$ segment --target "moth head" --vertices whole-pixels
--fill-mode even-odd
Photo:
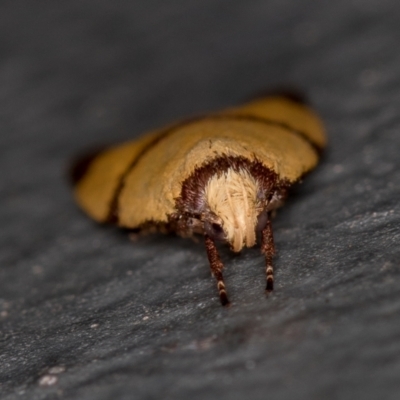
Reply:
[[[260,210],[257,201],[258,185],[256,180],[246,170],[242,169],[236,170],[230,168],[223,173],[213,175],[209,180],[205,188],[206,199],[210,213],[204,220],[204,231],[215,240],[223,240],[229,243],[233,251],[238,252],[245,246],[250,247],[254,246],[256,242],[256,230],[258,223],[258,217]]]

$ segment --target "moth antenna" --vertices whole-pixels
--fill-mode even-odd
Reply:
[[[229,299],[228,298],[222,273],[223,265],[214,242],[208,235],[205,235],[205,241],[207,253],[208,258],[213,276],[217,279],[217,286],[221,303],[224,307],[230,305]]]
[[[270,293],[273,289],[274,278],[273,273],[273,268],[272,259],[275,253],[275,248],[270,214],[269,213],[266,225],[262,232],[262,246],[261,248],[262,252],[265,256],[266,264],[266,270],[265,268],[266,276],[266,291]]]

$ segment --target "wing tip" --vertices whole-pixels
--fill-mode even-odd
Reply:
[[[249,96],[247,99],[248,101],[259,100],[263,98],[272,97],[282,97],[293,102],[298,104],[303,105],[309,106],[310,104],[309,100],[305,94],[305,93],[298,89],[290,87],[278,87],[276,88],[268,89],[256,92],[253,96]]]
[[[79,155],[74,159],[72,161],[68,171],[68,177],[71,184],[75,187],[81,181],[86,174],[90,166],[94,160],[105,148],[104,146],[96,148]]]

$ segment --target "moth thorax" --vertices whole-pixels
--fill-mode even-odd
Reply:
[[[248,171],[241,169],[237,171],[230,168],[222,174],[212,176],[209,181],[206,188],[206,197],[210,210],[222,220],[223,226],[227,241],[230,243],[233,251],[239,252],[244,245],[251,247],[255,245],[256,241],[256,236],[255,231],[257,223],[257,201],[258,185],[256,180],[250,175]]]

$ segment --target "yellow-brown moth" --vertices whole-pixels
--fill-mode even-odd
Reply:
[[[84,211],[95,220],[102,223],[112,223],[125,228],[143,230],[153,229],[189,237],[195,234],[203,234],[211,270],[216,279],[220,299],[223,306],[229,304],[222,273],[223,266],[215,242],[220,241],[228,243],[234,252],[239,252],[244,247],[253,247],[259,237],[261,244],[261,250],[266,260],[266,291],[273,290],[273,272],[272,259],[275,249],[271,224],[271,212],[282,204],[287,194],[288,188],[316,166],[321,151],[326,143],[324,128],[319,118],[308,106],[289,97],[277,95],[256,100],[238,107],[177,123],[149,133],[138,139],[106,149],[76,164],[73,170],[74,190],[76,200]]]

